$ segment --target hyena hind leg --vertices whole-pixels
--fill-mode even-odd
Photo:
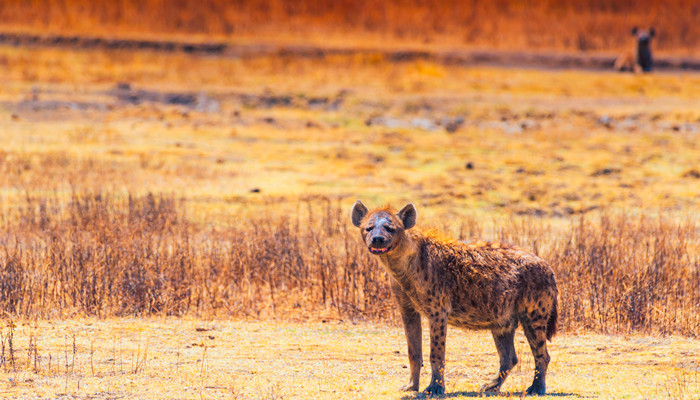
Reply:
[[[485,392],[498,392],[501,386],[508,376],[511,371],[518,361],[514,345],[514,336],[517,325],[517,320],[506,330],[493,330],[492,333],[498,353],[500,361],[499,373],[489,382],[480,387],[478,391]]]
[[[536,315],[531,318],[525,317],[521,317],[521,322],[523,326],[524,332],[529,344],[535,360],[535,373],[532,385],[527,390],[527,394],[534,394],[541,395],[545,394],[546,388],[546,382],[545,384],[547,370],[550,359],[547,349],[546,339],[547,317]]]

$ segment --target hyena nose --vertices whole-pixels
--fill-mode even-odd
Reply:
[[[385,241],[385,240],[383,237],[379,236],[375,236],[373,237],[372,238],[372,244],[375,245],[383,245]]]

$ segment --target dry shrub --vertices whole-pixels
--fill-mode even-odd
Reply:
[[[558,233],[535,221],[511,223],[501,228],[500,237],[533,250],[549,262],[555,271],[560,292],[560,319],[566,329],[592,330],[602,332],[630,332],[635,331],[698,336],[700,331],[700,268],[698,226],[691,217],[678,221],[670,218],[641,216],[622,215],[603,215],[599,219],[583,216],[571,221],[570,229]]]
[[[652,25],[657,28],[659,49],[694,51],[694,45],[700,37],[700,29],[697,23],[700,6],[693,0],[673,0],[661,2],[648,0],[615,1],[597,0],[567,2],[555,1],[471,0],[467,1],[445,0],[396,0],[381,2],[365,0],[343,1],[325,1],[245,0],[232,2],[221,0],[182,0],[175,2],[160,0],[127,0],[116,2],[84,0],[7,0],[0,3],[0,21],[14,29],[29,29],[58,32],[113,34],[158,34],[169,33],[238,36],[281,35],[285,37],[324,37],[330,33],[343,37],[353,34],[369,34],[384,39],[390,38],[401,41],[444,43],[519,48],[552,48],[576,50],[616,50],[630,41],[630,28],[635,25],[646,27]]]
[[[700,335],[700,262],[697,251],[697,236],[698,228],[691,219],[680,224],[661,218],[648,218],[643,216],[632,218],[624,216],[603,216],[596,225],[582,218],[574,225],[567,238],[561,238],[548,258],[556,266],[559,279],[563,288],[562,301],[568,305],[564,310],[564,318],[569,326],[573,326],[607,332],[640,330],[646,332],[678,333],[695,336]]]
[[[344,315],[386,319],[391,313],[390,307],[380,306],[389,295],[384,274],[350,237],[339,208],[328,205],[318,218],[310,209],[305,220],[284,217],[254,216],[244,219],[225,229],[211,229],[188,222],[182,214],[183,208],[179,201],[164,195],[131,196],[127,198],[106,194],[74,194],[65,206],[56,195],[45,198],[27,198],[15,219],[7,209],[1,219],[5,221],[0,236],[0,309],[15,315],[46,317],[77,314],[96,315],[195,314],[225,312],[233,315],[258,316],[276,313],[283,315],[286,309],[302,311],[330,309]]]
[[[109,194],[73,194],[69,201],[61,201],[55,193],[46,197],[27,197],[15,215],[2,210],[3,225],[0,232],[0,310],[12,315],[49,317],[79,315],[113,316],[161,314],[308,317],[331,314],[344,318],[395,320],[396,316],[388,285],[388,277],[363,247],[339,202],[317,201],[302,202],[295,213],[279,215],[272,205],[254,215],[232,216],[230,227],[207,227],[187,220],[182,202],[166,195],[120,196]],[[700,262],[698,258],[697,225],[690,219],[680,222],[657,218],[618,216],[604,216],[598,221],[582,218],[572,222],[570,229],[559,232],[536,220],[513,220],[502,224],[496,237],[533,249],[550,262],[557,274],[561,300],[560,319],[563,329],[621,332],[673,333],[697,337],[700,325]],[[472,234],[483,230],[471,219],[458,230]]]

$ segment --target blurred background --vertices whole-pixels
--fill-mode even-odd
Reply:
[[[133,37],[172,35],[240,41],[273,41],[348,44],[370,46],[410,45],[415,46],[469,46],[524,50],[615,51],[626,44],[631,28],[654,26],[659,33],[657,43],[660,51],[677,54],[696,54],[700,31],[700,4],[691,0],[654,1],[650,0],[585,0],[569,1],[497,0],[493,1],[399,0],[380,2],[365,0],[339,1],[302,1],[146,0],[97,1],[83,0],[7,0],[0,3],[0,25],[4,31],[10,31]]]

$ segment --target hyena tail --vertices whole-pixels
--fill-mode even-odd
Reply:
[[[547,322],[546,335],[547,340],[551,341],[552,337],[556,334],[557,330],[558,309],[558,304],[557,297],[555,296],[552,310],[550,314],[549,318]]]

